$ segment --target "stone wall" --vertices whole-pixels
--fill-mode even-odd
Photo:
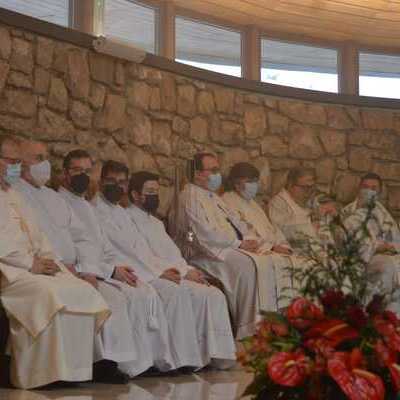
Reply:
[[[387,200],[391,210],[400,216],[400,112],[319,104],[270,97],[265,95],[245,92],[191,79],[143,66],[103,56],[85,49],[4,26],[0,30],[0,133],[10,133],[37,138],[49,143],[55,167],[59,168],[62,157],[69,150],[80,147],[87,149],[97,161],[112,158],[126,162],[132,171],[144,168],[158,172],[162,177],[163,188],[169,199],[172,194],[171,184],[178,161],[182,164],[200,149],[217,152],[225,172],[235,161],[250,160],[263,171],[263,194],[266,199],[282,187],[287,169],[297,165],[316,167],[319,185],[324,188],[336,191],[340,200],[344,202],[352,199],[360,175],[371,170],[380,174],[385,181]]]

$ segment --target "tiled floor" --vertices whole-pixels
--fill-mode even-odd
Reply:
[[[31,391],[0,389],[0,400],[104,400],[109,399],[120,400],[238,400],[252,377],[241,370],[219,372],[212,371],[196,374],[165,378],[142,378],[133,380],[129,385],[116,385],[82,384],[75,388],[57,389],[42,391]]]

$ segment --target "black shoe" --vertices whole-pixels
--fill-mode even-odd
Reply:
[[[93,373],[93,381],[97,383],[116,384],[127,384],[130,380],[129,376],[118,369],[117,363],[111,361],[105,360],[100,361],[94,364]]]

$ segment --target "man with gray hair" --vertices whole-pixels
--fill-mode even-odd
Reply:
[[[21,171],[21,158],[19,142],[13,137],[7,136],[0,139],[0,215],[0,255],[1,299],[10,321],[10,348],[12,356],[11,371],[11,382],[17,387],[27,389],[41,386],[58,381],[85,381],[92,379],[93,350],[95,333],[109,316],[109,309],[100,295],[92,286],[77,278],[70,272],[53,251],[46,237],[36,223],[35,215],[18,193],[9,187],[19,179]]]

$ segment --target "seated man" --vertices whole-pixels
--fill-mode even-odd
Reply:
[[[204,367],[214,359],[230,360],[234,359],[234,346],[230,329],[228,312],[223,294],[214,288],[208,287],[201,272],[182,263],[174,264],[169,258],[161,257],[152,251],[146,240],[129,217],[127,212],[118,203],[123,193],[128,191],[125,183],[128,178],[128,170],[126,166],[114,161],[108,161],[103,166],[101,177],[101,192],[94,201],[98,216],[110,241],[121,256],[136,267],[139,275],[142,269],[147,274],[152,274],[154,278],[148,282],[157,290],[164,303],[167,314],[169,316],[171,337],[180,342],[181,346],[185,344],[187,348],[182,348],[182,355],[178,351],[178,356],[186,357],[187,354],[192,354],[191,358],[194,360],[193,348],[197,350],[199,359],[192,366],[198,368]],[[153,201],[149,208],[154,208],[154,196],[146,200]],[[178,299],[179,308],[174,305],[174,298]],[[222,335],[226,335],[226,341],[221,341]],[[214,309],[218,311],[217,317]]]
[[[188,254],[190,264],[204,269],[210,274],[221,281],[224,286],[233,320],[236,338],[240,339],[253,334],[258,313],[257,284],[256,270],[253,259],[248,252],[256,252],[260,246],[256,240],[248,240],[244,237],[247,232],[247,227],[236,219],[217,192],[221,185],[222,180],[218,160],[212,153],[199,153],[194,158],[195,168],[193,179],[193,184],[187,184],[180,195],[177,226],[178,232],[178,242],[184,254]]]
[[[285,237],[295,250],[299,246],[299,241],[310,238],[318,241],[318,236],[311,219],[311,215],[312,209],[309,203],[315,189],[315,171],[311,169],[298,167],[290,170],[287,177],[286,187],[273,197],[269,203],[268,209],[270,220],[276,227],[280,229]]]
[[[109,310],[103,299],[91,285],[73,276],[52,251],[45,237],[38,228],[31,210],[24,203],[19,195],[7,186],[19,179],[20,169],[19,143],[12,137],[4,136],[0,141],[0,170],[5,171],[5,175],[1,176],[0,201],[1,223],[0,244],[1,299],[10,321],[10,351],[12,356],[11,373],[11,381],[15,386],[27,389],[41,386],[58,381],[86,381],[92,379],[93,349],[96,329],[100,329],[109,314]]]
[[[256,167],[246,162],[242,162],[234,165],[231,169],[228,179],[229,189],[222,197],[226,204],[239,220],[247,226],[247,237],[254,239],[259,243],[259,249],[257,252],[260,256],[263,255],[270,260],[269,268],[265,268],[264,263],[257,263],[257,270],[259,283],[264,282],[270,285],[268,293],[262,293],[262,296],[275,297],[271,299],[272,303],[276,305],[276,308],[281,308],[287,305],[288,298],[294,294],[288,289],[292,286],[289,269],[295,264],[302,264],[306,263],[299,258],[292,255],[293,251],[279,228],[273,226],[265,212],[257,203],[254,199],[258,191],[258,182],[260,174]],[[260,299],[260,307],[263,308],[262,304]]]
[[[346,228],[353,232],[357,231],[366,219],[369,207],[373,207],[371,211],[371,217],[367,224],[368,234],[370,236],[364,238],[365,244],[362,250],[364,259],[368,264],[368,271],[372,280],[376,283],[377,290],[379,290],[379,284],[382,284],[384,290],[390,292],[396,290],[394,301],[390,306],[395,312],[400,312],[398,290],[400,283],[400,233],[398,225],[389,212],[379,200],[379,196],[382,190],[382,181],[379,175],[372,173],[367,173],[361,179],[357,198],[342,210],[342,217]]]
[[[118,288],[128,301],[128,310],[131,328],[136,337],[135,341],[137,349],[137,363],[119,363],[120,368],[132,377],[137,375],[154,366],[159,370],[166,371],[176,368],[175,359],[176,348],[171,348],[168,326],[162,303],[154,289],[146,283],[147,276],[139,275],[140,280],[129,263],[118,255],[109,241],[98,220],[95,209],[84,197],[90,183],[90,176],[93,166],[92,160],[87,152],[83,150],[76,150],[69,153],[64,160],[64,182],[59,192],[62,197],[72,209],[83,225],[90,240],[90,261],[81,265],[81,269],[88,267],[83,272],[93,273],[101,279]],[[78,246],[78,255],[81,251]]]
[[[85,272],[91,269],[91,263],[97,261],[92,259],[91,240],[84,226],[60,194],[44,185],[50,180],[51,172],[51,166],[48,160],[48,152],[46,147],[43,143],[31,141],[22,142],[23,150],[23,161],[22,178],[13,185],[13,189],[19,192],[26,202],[34,211],[39,227],[49,240],[52,247],[59,258],[73,273],[90,283],[99,290],[112,311],[112,315],[104,325],[102,330],[96,338],[94,380],[98,382],[111,383],[124,383],[129,378],[118,370],[117,363],[121,362],[137,364],[141,364],[137,359],[137,348],[142,346],[128,317],[128,307],[127,300],[120,290],[107,282],[98,280],[95,275]],[[143,308],[142,313],[146,316],[147,310]]]
[[[146,241],[149,249],[154,255],[164,261],[166,268],[173,267],[180,271],[181,285],[188,287],[192,295],[196,300],[193,304],[199,337],[204,336],[202,354],[208,361],[215,360],[235,360],[235,345],[231,329],[226,299],[218,289],[208,286],[204,281],[201,272],[188,265],[175,243],[168,235],[162,222],[151,214],[158,209],[159,199],[159,187],[158,176],[149,172],[141,171],[131,175],[128,192],[131,204],[127,211],[134,225]]]

